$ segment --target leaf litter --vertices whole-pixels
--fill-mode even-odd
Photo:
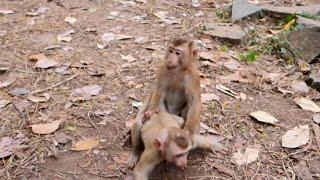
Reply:
[[[56,131],[60,127],[61,121],[59,120],[57,120],[50,123],[40,124],[36,124],[29,126],[32,128],[32,132],[36,134],[50,134]]]
[[[306,144],[309,142],[309,126],[307,125],[300,125],[296,127],[295,127],[292,129],[287,131],[282,137],[282,147],[291,148],[296,148]]]

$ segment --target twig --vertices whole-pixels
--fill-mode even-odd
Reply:
[[[53,85],[44,89],[32,91],[30,94],[32,95],[44,92],[51,89],[59,86],[65,83],[70,81],[78,76],[80,74],[76,74],[72,76],[63,81]]]
[[[225,166],[224,166],[221,164],[213,162],[210,162],[210,165],[218,170],[218,171],[230,176],[234,178],[235,178],[235,173],[236,175],[235,171],[234,171],[230,169]]]

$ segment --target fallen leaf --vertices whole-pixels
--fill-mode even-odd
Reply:
[[[307,110],[314,112],[320,112],[320,107],[312,101],[308,99],[304,98],[296,98],[295,97],[294,102],[299,105],[302,109]]]
[[[277,90],[283,94],[286,94],[284,95],[289,94],[295,94],[293,92],[285,89],[281,87],[277,87]]]
[[[308,93],[310,89],[308,85],[303,81],[295,81],[291,83],[291,87],[294,92],[299,93]]]
[[[105,33],[101,36],[101,40],[107,42],[113,41],[116,40],[116,35],[113,33]]]
[[[218,102],[220,101],[220,97],[212,93],[202,93],[201,96],[201,102],[206,103],[204,104],[209,103],[211,103],[213,101],[218,101]]]
[[[223,65],[224,67],[231,71],[237,71],[239,69],[240,65],[240,63],[238,61],[234,60],[230,60],[226,61]]]
[[[240,99],[242,102],[246,101],[247,97],[247,95],[246,94],[241,92],[240,95]]]
[[[72,38],[73,37],[68,36],[64,36],[60,34],[57,36],[57,40],[61,42],[71,42]]]
[[[46,93],[45,92],[42,96],[38,96],[30,95],[27,97],[27,99],[35,103],[37,103],[46,102],[50,100],[50,94]]]
[[[18,110],[21,112],[24,112],[27,108],[28,107],[32,105],[32,103],[31,102],[27,100],[22,100],[24,101],[21,101],[17,103],[14,104],[14,105],[17,109]]]
[[[54,60],[48,58],[43,54],[35,54],[37,55],[33,55],[29,56],[29,60],[32,61],[36,62],[35,66],[33,67],[37,68],[41,68],[45,69],[56,66],[57,64],[58,63]]]
[[[98,146],[100,143],[100,141],[96,139],[92,139],[94,140],[86,140],[80,141],[75,144],[74,145],[71,149],[71,150],[76,151],[80,151],[91,150],[93,148],[98,147]]]
[[[200,53],[199,51],[199,56],[201,59],[208,60],[212,61],[212,60],[214,57],[213,53],[209,51],[201,51]]]
[[[315,123],[320,124],[320,114],[315,114],[315,116],[314,114],[312,118]]]
[[[121,58],[129,62],[133,62],[136,61],[136,57],[135,59],[132,55],[126,55],[128,56],[121,55]]]
[[[39,124],[31,125],[31,126],[33,133],[40,134],[50,134],[58,129],[61,123],[61,121],[59,120],[55,120],[57,121],[54,121],[50,123],[43,124]]]
[[[278,120],[269,114],[263,111],[257,111],[250,113],[250,116],[254,117],[257,120],[261,122],[269,123],[270,124],[274,124],[280,121],[278,121]]]
[[[99,95],[100,91],[101,93],[102,87],[99,85],[87,85],[89,86],[85,86],[81,88],[76,88],[78,89],[73,90],[72,95],[83,95],[83,96],[87,95],[94,96]]]
[[[139,109],[141,106],[142,108],[143,103],[142,102],[132,101],[132,106]]]
[[[223,84],[217,84],[216,87],[216,89],[232,97],[236,98],[236,94],[238,93],[236,93],[227,87],[222,85]]]
[[[102,116],[111,115],[111,111],[109,110],[104,110],[106,111],[101,110],[97,110],[93,113],[98,116]]]
[[[12,80],[8,80],[4,82],[0,83],[0,89],[3,88],[7,87],[12,84],[15,80],[11,79]]]
[[[166,15],[167,17],[168,12],[163,11],[159,11],[154,13],[153,14],[153,15],[162,20],[166,20]]]
[[[28,89],[24,88],[16,88],[12,90],[9,92],[9,93],[15,96],[25,95],[29,93],[30,91]]]
[[[19,149],[20,148],[22,143],[23,143],[27,140],[23,134],[17,134],[16,137],[12,138],[13,137],[1,137],[0,142],[0,157],[1,159],[9,156],[13,154],[15,149]]]
[[[115,163],[120,164],[127,164],[129,158],[129,154],[126,152],[125,152],[120,155],[118,155],[111,158],[113,159]]]
[[[250,148],[246,148],[244,153],[239,150],[237,151],[239,152],[233,153],[232,159],[232,163],[233,162],[238,165],[248,164],[252,162],[256,161],[259,155],[259,149]]]
[[[0,108],[6,107],[7,105],[11,103],[11,100],[10,100],[2,99],[4,100],[0,100]]]
[[[309,130],[308,125],[303,126],[299,125],[300,126],[293,128],[295,129],[289,130],[282,136],[282,147],[291,148],[296,148],[306,144],[309,142]]]
[[[143,43],[147,42],[148,39],[145,37],[139,37],[137,38],[136,38],[134,42],[138,44],[145,44]]]
[[[65,144],[71,141],[72,139],[64,134],[65,133],[55,133],[55,140],[60,144]]]
[[[0,9],[0,14],[6,15],[11,14],[15,13],[13,12],[15,11],[4,9]]]
[[[211,134],[215,134],[219,135],[220,133],[215,130],[211,128],[205,124],[201,122],[200,123],[200,134],[211,133]]]
[[[288,23],[284,25],[283,29],[287,31],[288,30],[291,28],[294,23],[295,23],[296,19],[292,19],[292,20],[288,22]]]
[[[73,17],[66,17],[65,20],[65,22],[69,23],[71,25],[76,23],[77,21],[77,19]]]
[[[49,10],[49,8],[45,7],[40,7],[35,11],[27,12],[26,15],[31,16],[39,16],[37,15],[43,14]]]

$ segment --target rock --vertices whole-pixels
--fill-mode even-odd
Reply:
[[[244,38],[245,38],[246,34],[246,33],[242,28],[241,26],[233,24],[227,23],[214,23],[210,24],[206,24],[204,25],[205,29],[204,34],[214,37],[217,37],[223,39],[229,40],[229,42],[234,43],[241,43]]]
[[[306,84],[315,89],[319,92],[320,92],[320,70],[315,71],[315,69],[309,76],[306,80],[306,82],[305,80]]]
[[[313,4],[315,5],[301,6],[294,6],[290,7],[280,6],[271,6],[269,5],[261,6],[264,10],[281,14],[300,14],[308,12],[306,13],[313,15],[317,15],[320,11],[320,4]]]
[[[292,32],[286,37],[285,38],[289,44],[288,53],[292,56],[291,50],[294,54],[293,55],[294,59],[300,59],[306,62],[310,63],[314,61],[316,57],[320,55],[320,27],[315,27],[311,28],[306,28]]]
[[[314,114],[312,118],[315,123],[320,124],[320,114]]]
[[[257,6],[257,5],[247,2],[247,0],[233,0],[232,9],[232,15],[231,19],[233,23],[234,22],[243,18],[251,15],[258,14],[262,9],[262,8]]]
[[[307,94],[309,92],[309,88],[305,82],[303,81],[295,81],[291,83],[291,87],[294,92],[296,93],[300,93]]]
[[[319,27],[320,27],[320,22],[318,21],[317,21],[303,17],[299,16],[297,16],[297,21],[298,25],[302,27],[303,28]]]

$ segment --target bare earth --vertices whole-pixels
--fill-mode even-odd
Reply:
[[[220,143],[228,149],[226,153],[213,153],[196,150],[190,154],[187,170],[181,170],[165,163],[157,167],[151,175],[151,179],[272,179],[308,177],[302,173],[310,174],[316,179],[320,179],[320,155],[312,129],[312,113],[299,108],[292,100],[296,97],[306,96],[319,104],[320,98],[319,93],[311,89],[307,94],[296,93],[287,95],[275,90],[280,87],[290,90],[290,82],[303,79],[302,73],[294,65],[281,61],[274,55],[261,54],[258,60],[252,63],[240,61],[240,74],[243,79],[232,81],[230,79],[222,80],[220,76],[226,76],[234,73],[221,65],[232,58],[232,54],[237,54],[251,48],[246,45],[234,45],[201,35],[201,23],[212,22],[224,22],[217,15],[218,8],[230,5],[231,1],[200,1],[201,7],[193,7],[190,1],[173,1],[147,0],[147,3],[119,0],[0,0],[0,9],[14,10],[14,14],[0,15],[0,31],[5,30],[5,35],[0,38],[0,64],[11,68],[0,75],[0,83],[10,79],[16,79],[10,86],[0,89],[0,99],[9,99],[12,103],[0,109],[0,137],[14,137],[21,132],[28,139],[11,156],[2,159],[0,166],[0,179],[123,179],[131,172],[125,164],[131,149],[130,143],[125,142],[129,135],[125,123],[134,118],[138,109],[132,106],[132,102],[140,102],[150,92],[158,67],[161,63],[168,40],[178,35],[186,34],[207,44],[202,49],[216,55],[210,64],[199,61],[199,67],[202,73],[202,93],[214,93],[220,97],[220,103],[215,101],[204,103],[201,121],[216,130],[224,140]],[[310,125],[310,139],[308,144],[296,149],[281,148],[281,137],[288,130],[299,125]],[[13,96],[9,92],[16,88],[25,88],[30,91],[48,88],[45,92],[50,94],[51,98],[47,103],[33,103],[21,112],[15,106],[27,99],[27,95]],[[57,67],[64,66],[68,67],[66,74],[55,72],[55,68],[43,69],[34,69],[34,62],[29,61],[28,56],[41,53],[58,62]],[[74,89],[93,84],[102,86],[100,94],[88,100],[70,103],[70,94]],[[256,161],[247,165],[236,165],[231,160],[232,154],[247,147],[252,147],[260,149],[259,157]],[[32,133],[30,125],[51,122],[55,120],[63,120],[59,130],[47,135],[39,135]],[[281,121],[275,125],[260,123],[248,115],[255,110],[264,110]],[[254,26],[262,37],[267,33],[267,26],[275,24],[269,18],[239,22],[246,27]],[[72,151],[71,147],[75,142],[87,139],[100,139],[100,146],[88,151]],[[101,37],[105,32],[130,36],[131,38],[111,41],[104,49],[97,48],[97,44],[103,45]],[[220,83],[238,93],[243,92],[247,97],[245,101],[236,99],[218,91],[215,86]],[[182,22],[168,25],[152,14],[163,10]],[[58,42],[57,35],[72,29],[75,30],[71,42]],[[38,9],[40,6],[49,8],[47,12],[34,16],[26,16],[27,12]],[[77,19],[76,24],[70,25],[64,21],[65,17],[73,17]],[[60,135],[70,137],[71,141],[59,144]],[[279,73],[278,78],[270,79],[270,73]],[[134,42],[138,37],[145,37],[145,42]],[[193,16],[201,10],[205,14],[199,17]],[[106,115],[97,115],[96,110],[104,111]],[[122,56],[133,55],[134,60]],[[278,4],[291,5],[279,0]],[[65,80],[76,74],[73,79]],[[112,13],[117,15],[108,18]],[[269,1],[259,1],[264,4]],[[59,85],[47,88],[59,83]]]

